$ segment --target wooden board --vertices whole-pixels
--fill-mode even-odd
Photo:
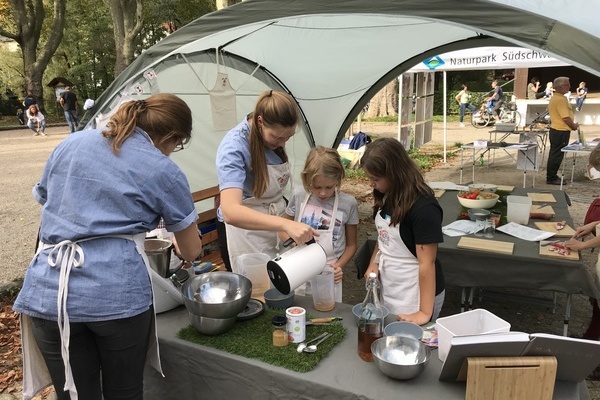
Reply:
[[[548,216],[549,218],[553,218],[556,215],[554,209],[550,206],[545,206],[540,208],[539,205],[532,204],[531,209],[530,208],[530,213],[540,214],[544,214]]]
[[[513,254],[514,243],[504,242],[486,239],[482,239],[469,237],[461,237],[457,245],[457,248],[469,249],[478,251],[487,252],[506,254]]]
[[[512,192],[514,190],[514,186],[502,185],[497,185],[497,190],[499,191]]]
[[[557,201],[556,200],[552,193],[528,193],[527,196],[531,198],[533,202],[541,202],[554,203]]]
[[[562,230],[556,230],[556,222],[534,222],[537,228],[543,231],[550,232],[556,234],[552,237],[572,237],[575,232],[573,228],[566,224]]]
[[[578,261],[579,259],[579,252],[576,250],[571,250],[571,253],[568,255],[562,255],[552,251],[547,248],[550,246],[541,246],[540,242],[539,249],[539,255],[543,257],[556,258],[565,260],[569,260]]]
[[[444,189],[434,189],[434,194],[435,198],[439,198],[438,199],[444,194],[446,190]]]

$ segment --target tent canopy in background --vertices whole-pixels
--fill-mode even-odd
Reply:
[[[139,99],[158,92],[171,92],[185,100],[193,110],[194,132],[190,148],[172,156],[187,175],[193,191],[216,184],[215,158],[216,148],[227,130],[214,130],[209,92],[216,84],[218,71],[226,73],[236,94],[237,119],[241,120],[252,109],[258,95],[265,89],[283,90],[293,94],[305,118],[297,133],[287,146],[296,178],[309,148],[315,144],[336,146],[360,110],[387,83],[429,57],[460,49],[488,46],[517,46],[533,49],[600,76],[600,24],[596,23],[600,10],[600,2],[583,0],[559,0],[543,2],[536,0],[472,0],[465,2],[452,0],[384,0],[249,0],[202,17],[185,26],[143,53],[124,71],[98,99],[94,107],[86,116],[91,127],[96,117],[107,114],[126,98]],[[216,63],[216,48],[219,53],[219,68]]]

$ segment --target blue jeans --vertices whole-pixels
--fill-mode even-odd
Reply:
[[[581,110],[583,103],[585,99],[585,97],[580,97],[576,98],[576,108],[580,110]]]
[[[153,307],[147,311],[131,318],[85,323],[71,323],[69,354],[73,376],[79,398],[87,400],[113,400],[118,399],[143,400],[143,373],[153,317]],[[32,317],[33,330],[36,343],[43,356],[59,400],[70,400],[69,393],[63,391],[65,376],[63,360],[61,353],[61,340],[57,322]]]
[[[469,103],[461,103],[460,106],[460,116],[459,120],[461,124],[462,123],[464,118],[464,115],[467,107],[471,112],[471,113],[475,113],[477,109],[475,106]]]
[[[64,113],[65,118],[68,124],[71,133],[75,132],[75,131],[79,124],[79,121],[76,110],[65,110]]]
[[[37,123],[32,121],[28,120],[27,125],[34,133],[37,133]],[[45,119],[40,122],[40,129],[41,133],[44,133],[45,131],[46,125],[46,121]]]

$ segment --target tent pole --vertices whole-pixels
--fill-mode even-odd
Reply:
[[[446,157],[447,149],[447,72],[443,70],[443,109],[444,113],[443,120],[443,162],[446,163],[447,161]]]
[[[402,114],[403,84],[403,75],[401,74],[398,78],[399,83],[398,96],[398,113],[397,134],[397,139],[400,143],[401,141],[401,127],[402,123],[401,118]]]

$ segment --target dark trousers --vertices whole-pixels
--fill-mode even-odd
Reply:
[[[225,223],[217,220],[216,224],[217,228],[218,237],[220,254],[223,261],[227,270],[228,271],[232,271],[231,263],[229,257],[227,243],[226,230]]]
[[[143,400],[143,374],[153,314],[152,306],[148,311],[130,318],[98,322],[70,324],[71,332],[69,349],[71,368],[79,399],[92,400]],[[32,318],[35,340],[44,358],[59,400],[70,400],[69,392],[64,392],[65,375],[63,359],[61,355],[61,341],[57,322],[38,318]]]
[[[559,179],[557,174],[564,157],[564,153],[560,150],[567,145],[569,141],[571,131],[563,131],[550,128],[549,133],[550,146],[547,167],[547,181]]]

